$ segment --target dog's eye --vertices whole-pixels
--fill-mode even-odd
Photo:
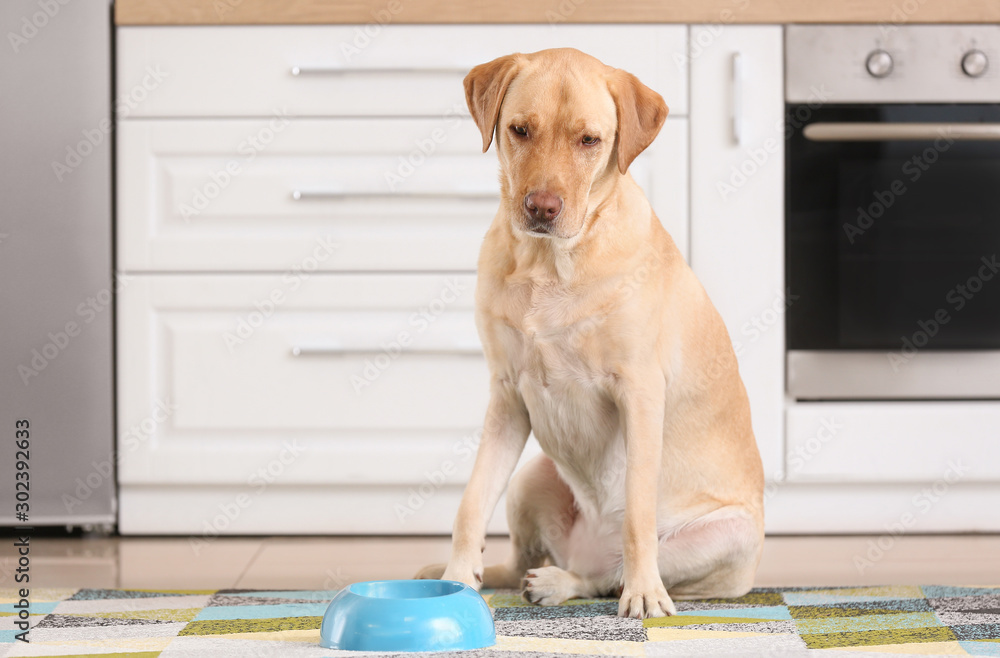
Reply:
[[[591,146],[597,144],[600,140],[599,138],[591,135],[584,135],[581,140],[584,145]]]
[[[519,125],[511,125],[510,128],[516,135],[521,136],[527,136],[527,126]]]

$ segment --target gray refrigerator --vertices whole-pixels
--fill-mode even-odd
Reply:
[[[112,208],[112,21],[110,0],[3,0],[0,4],[0,104],[0,435],[0,525],[65,526],[111,529],[116,520],[115,493],[113,355],[114,306]],[[30,472],[30,493],[15,492],[17,470]],[[27,520],[16,518],[15,499],[28,497]],[[17,440],[28,436],[28,455],[17,454]]]

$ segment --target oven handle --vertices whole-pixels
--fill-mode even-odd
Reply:
[[[1000,140],[1000,123],[907,123],[817,122],[805,126],[803,130],[804,137],[812,141],[879,141],[902,140],[931,140],[940,138],[950,140]]]

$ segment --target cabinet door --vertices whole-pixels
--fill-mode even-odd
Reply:
[[[741,374],[749,394],[754,429],[768,479],[780,479],[783,474],[784,334],[784,311],[791,302],[784,289],[783,200],[784,128],[782,28],[775,26],[711,26],[692,26],[689,42],[691,46],[691,264],[726,322],[739,359]]]
[[[487,402],[489,378],[473,319],[474,276],[417,275],[341,275],[289,272],[282,275],[141,275],[125,277],[119,300],[118,333],[120,526],[123,533],[448,533],[460,495],[471,468]],[[506,530],[502,507],[490,527],[493,532]]]
[[[311,457],[286,466],[284,483],[407,483],[433,467],[449,438],[473,433],[480,424],[486,407],[489,378],[473,319],[473,276],[415,275],[288,275],[147,275],[130,277],[119,298],[120,425],[124,428],[150,426],[118,447],[122,455],[119,476],[121,483],[242,483],[258,464],[279,453],[286,442],[296,440]]]
[[[1000,419],[1000,402],[989,400],[970,401],[800,402],[790,405],[787,412],[787,481],[793,483],[937,483],[954,484],[959,481],[988,483],[1000,481],[1000,460],[981,458],[995,450]],[[921,441],[917,450],[913,438],[922,436],[947,437],[947,440]]]

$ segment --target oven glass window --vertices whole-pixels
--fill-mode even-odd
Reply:
[[[995,106],[946,105],[885,105],[877,106],[830,106],[813,109],[790,105],[786,185],[786,275],[791,294],[798,296],[788,313],[788,349],[901,349],[908,341],[923,349],[1000,349],[1000,140],[958,140],[936,126],[953,123],[1000,123],[1000,109]],[[818,140],[806,138],[803,127],[813,123],[836,124],[932,123],[934,135],[917,140],[894,140],[870,135],[862,142],[849,135]]]

